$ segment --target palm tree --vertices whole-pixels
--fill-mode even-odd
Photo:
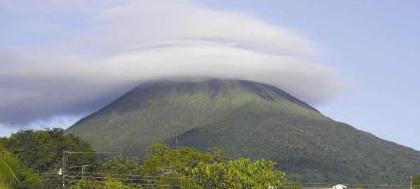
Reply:
[[[19,163],[17,159],[13,156],[13,154],[8,151],[2,146],[0,144],[0,189],[6,189],[11,188],[11,185],[18,182],[18,179],[15,173],[18,168]]]

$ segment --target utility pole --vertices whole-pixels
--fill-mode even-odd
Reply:
[[[84,179],[84,175],[86,167],[93,166],[91,165],[83,165],[81,166],[82,170],[82,181]]]
[[[82,165],[82,181],[84,178],[84,173],[85,165]]]
[[[410,176],[410,189],[413,189],[413,176]]]
[[[73,151],[67,151],[63,150],[62,159],[62,168],[61,172],[62,180],[62,188],[64,189],[66,185],[66,162],[67,158],[66,154],[99,154],[123,154],[120,152],[91,152]],[[59,174],[60,176],[60,172],[59,170]],[[70,166],[69,168],[71,168]]]
[[[176,148],[178,148],[179,147],[178,142],[178,135],[176,133],[175,138]]]
[[[62,185],[63,189],[65,188],[65,155],[66,151],[64,150],[63,150],[62,165]]]

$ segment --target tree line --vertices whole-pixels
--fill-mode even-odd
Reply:
[[[65,188],[74,189],[122,189],[155,188],[170,188],[203,189],[207,188],[222,189],[274,189],[278,188],[297,189],[302,187],[298,184],[289,182],[284,172],[276,169],[275,162],[263,159],[253,160],[246,158],[231,159],[223,155],[223,150],[217,149],[208,152],[204,152],[188,147],[183,147],[172,149],[163,144],[157,144],[150,146],[146,153],[146,157],[142,159],[120,155],[95,153],[91,146],[74,135],[67,134],[61,129],[51,129],[53,130],[35,131],[29,130],[16,133],[7,138],[0,138],[0,189],[7,189],[11,188],[26,189],[38,188],[49,189],[62,188],[64,183]]]

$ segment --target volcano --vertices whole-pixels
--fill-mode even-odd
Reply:
[[[313,107],[282,90],[270,85],[250,81],[222,79],[205,79],[201,80],[163,80],[145,83],[135,88],[98,111],[84,118],[68,129],[66,133],[72,133],[91,143],[97,151],[115,151],[142,157],[147,147],[155,143],[166,143],[171,146],[188,146],[204,150],[208,150],[218,147],[223,148],[226,154],[231,157],[265,158],[277,162],[278,167],[285,171],[290,179],[301,182],[331,182],[393,184],[397,183],[406,184],[410,176],[420,173],[420,152],[379,138],[369,133],[361,131],[347,124],[338,122],[324,115]]]

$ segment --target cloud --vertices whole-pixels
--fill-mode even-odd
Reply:
[[[35,120],[30,123],[23,126],[23,125],[18,126],[14,125],[6,125],[0,124],[0,137],[4,137],[5,136],[7,137],[14,133],[18,132],[20,130],[41,130],[55,128],[62,128],[64,129],[71,125],[72,125],[78,121],[82,115],[66,115],[64,116],[54,116],[47,119],[41,119]]]
[[[18,129],[13,127],[10,127],[0,124],[0,134],[1,138],[3,136],[8,136],[12,133],[14,133],[18,131]]]
[[[11,33],[16,31],[16,39],[10,39],[4,46],[0,46],[3,50],[0,54],[1,69],[0,74],[0,106],[0,123],[11,125],[24,125],[39,120],[43,120],[62,115],[79,115],[88,113],[104,105],[136,85],[149,80],[172,77],[208,77],[245,79],[268,83],[277,86],[310,103],[321,103],[333,98],[342,86],[341,80],[332,68],[318,63],[320,51],[316,46],[297,32],[291,29],[273,25],[241,13],[213,10],[201,7],[195,1],[181,0],[168,1],[158,0],[150,1],[142,0],[113,2],[109,1],[72,1],[71,3],[45,0],[42,6],[28,9],[29,13],[15,15],[16,7],[22,6],[22,2],[6,1],[6,14],[12,14],[20,22],[25,21],[26,25],[10,23],[6,29],[0,29],[0,33]],[[83,7],[82,10],[75,9],[69,12],[69,7]],[[37,37],[46,41],[33,41]],[[65,24],[69,18],[72,24]],[[30,40],[21,41],[19,37]]]

